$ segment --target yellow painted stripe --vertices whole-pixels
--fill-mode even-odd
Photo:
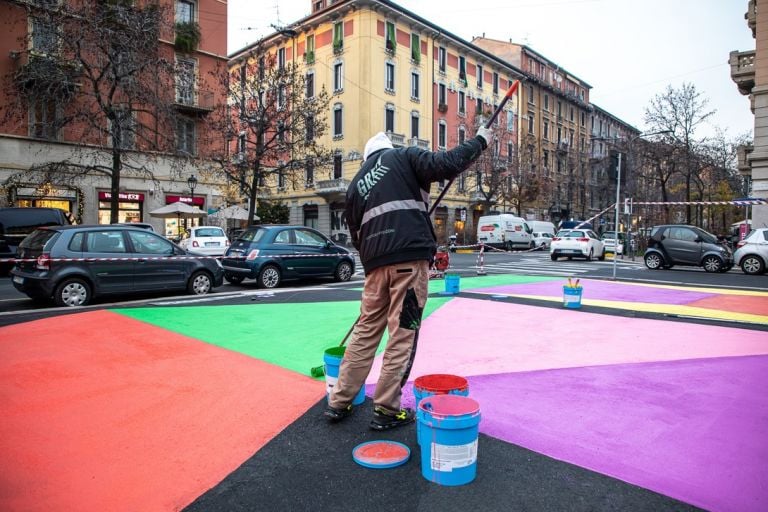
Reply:
[[[670,314],[703,318],[708,319],[737,321],[762,324],[768,324],[768,316],[725,311],[687,306],[634,302],[613,301],[593,299],[582,299],[582,304],[607,308],[665,314]],[[554,302],[562,302],[562,298],[550,296],[514,294],[503,293],[505,296]]]

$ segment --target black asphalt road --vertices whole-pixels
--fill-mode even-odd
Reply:
[[[454,487],[443,486],[427,481],[421,474],[421,455],[416,442],[414,424],[383,433],[368,429],[373,402],[367,399],[351,417],[338,424],[328,424],[322,416],[325,400],[321,401],[216,486],[185,508],[186,512],[281,511],[391,511],[395,512],[564,511],[690,511],[699,509],[661,495],[481,434],[479,442],[476,480],[467,485]],[[404,443],[411,448],[411,458],[405,465],[390,469],[369,469],[354,463],[352,449],[362,442],[387,439]]]

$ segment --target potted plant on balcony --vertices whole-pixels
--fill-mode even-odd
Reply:
[[[180,22],[175,25],[176,36],[174,45],[177,50],[184,53],[190,53],[196,50],[201,40],[201,35],[199,25],[193,22]]]

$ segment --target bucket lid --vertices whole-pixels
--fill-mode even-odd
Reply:
[[[459,376],[447,374],[431,374],[418,377],[414,382],[414,387],[420,389],[434,393],[441,394],[456,390],[459,391],[464,391],[468,389],[468,382],[466,378]]]
[[[480,409],[479,403],[475,400],[471,398],[459,395],[445,394],[431,396],[424,399],[419,403],[419,408],[427,412],[434,417],[441,417],[471,415],[478,414]]]
[[[363,443],[356,446],[353,450],[352,455],[355,462],[365,467],[376,469],[385,469],[399,466],[407,462],[410,456],[410,449],[404,444],[398,442],[385,440],[377,440]]]

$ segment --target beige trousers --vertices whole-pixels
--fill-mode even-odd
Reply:
[[[374,405],[394,413],[400,410],[401,389],[407,380],[415,353],[415,343],[428,293],[429,261],[414,261],[381,267],[374,270],[366,276],[361,305],[361,315],[354,329],[339,370],[339,378],[329,397],[329,406],[339,409],[348,406],[365,381],[371,369],[385,326],[389,334],[383,357],[383,362],[374,397]]]

